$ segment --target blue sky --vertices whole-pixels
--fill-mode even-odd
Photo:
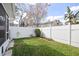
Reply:
[[[50,20],[50,21],[56,20],[56,19],[61,21],[64,22],[64,14],[65,14],[68,5],[72,11],[76,12],[77,11],[79,10],[79,3],[52,3],[50,6],[48,6],[48,9],[47,12],[48,12],[47,17],[44,20],[43,22],[45,21],[45,22]],[[25,6],[22,5],[23,8],[25,8]],[[35,3],[33,5],[35,5]],[[19,6],[20,6],[20,5]],[[21,8],[21,7],[20,8]]]
[[[64,14],[66,10],[67,5],[68,6],[71,7],[75,6],[79,6],[79,3],[52,3],[54,4],[50,4],[52,5],[48,7],[48,16],[55,16],[64,15]]]
[[[51,21],[56,20],[56,19],[61,21],[64,22],[64,16],[66,12],[67,8],[67,6],[69,6],[72,12],[73,10],[73,13],[77,13],[75,12],[79,11],[79,3],[52,3],[48,8],[47,12],[48,12],[47,16],[45,20],[46,21],[50,20]]]

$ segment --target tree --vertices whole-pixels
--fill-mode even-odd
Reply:
[[[35,9],[34,13],[36,25],[39,26],[40,22],[41,19],[45,17],[46,17],[47,13],[47,9],[48,5],[47,3],[37,3],[35,6],[35,7],[34,11]]]
[[[79,20],[78,22],[79,18],[79,11],[77,11],[75,15],[76,23],[77,24],[79,24]]]
[[[24,18],[25,20],[23,21],[27,21],[27,19],[29,23],[29,21],[34,23],[38,26],[39,25],[42,18],[46,17],[47,13],[47,9],[48,5],[47,3],[36,3],[35,5],[27,4],[17,4],[17,6],[16,10],[20,10],[22,14],[21,15],[17,13],[17,14],[21,16],[19,16],[21,21],[23,14],[24,13],[26,13],[26,18]]]
[[[69,19],[68,20],[67,22],[71,23],[70,24],[70,46],[71,44],[71,24],[73,24],[72,18],[73,19],[74,18],[74,14],[73,13],[70,9],[68,5],[67,10],[67,14],[65,14],[65,20]]]
[[[74,12],[70,10],[69,5],[67,8],[67,15],[66,13],[64,19],[69,21],[66,22],[72,24],[75,23],[76,23],[75,18],[73,13]]]
[[[25,4],[23,4],[23,3],[19,4],[19,3],[15,4],[15,9],[16,9],[16,18],[18,18],[19,19],[19,24],[21,26],[22,24],[20,23],[20,20],[22,20],[22,17],[23,17],[23,13],[25,13],[27,9],[27,8]],[[23,23],[23,22],[22,23]],[[23,26],[24,26],[24,25]]]

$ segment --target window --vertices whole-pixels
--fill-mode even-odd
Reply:
[[[1,3],[0,6],[0,46],[5,42],[6,38],[6,13]]]
[[[2,44],[5,40],[5,21],[3,17],[1,15],[0,17],[0,45],[2,45]]]
[[[0,26],[1,26],[5,25],[5,21],[3,17],[1,15],[0,18]]]

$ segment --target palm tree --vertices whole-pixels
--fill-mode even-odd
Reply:
[[[74,15],[76,23],[77,24],[79,24],[78,20],[79,18],[79,11],[77,11],[75,15]]]
[[[69,21],[66,22],[72,24],[74,23],[73,18],[75,21],[73,11],[70,10],[69,5],[67,8],[67,15],[66,13],[64,19]]]
[[[71,25],[73,24],[77,24],[77,23],[76,19],[77,21],[76,17],[78,16],[79,11],[75,14],[72,13],[74,12],[70,10],[69,5],[67,8],[67,15],[66,13],[64,19],[69,21],[66,21],[70,23],[70,46],[71,44]]]
[[[65,18],[64,16],[65,20],[69,20],[66,22],[70,23],[70,46],[71,44],[71,24],[73,24],[72,18],[73,19],[74,18],[74,14],[73,13],[70,9],[68,5],[67,10],[67,14],[65,14]]]

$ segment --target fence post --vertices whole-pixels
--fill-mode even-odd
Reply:
[[[52,23],[50,21],[50,39],[52,39]]]
[[[71,44],[71,33],[72,35],[71,30],[71,23],[69,23],[69,36],[70,34],[69,42],[70,46]]]

